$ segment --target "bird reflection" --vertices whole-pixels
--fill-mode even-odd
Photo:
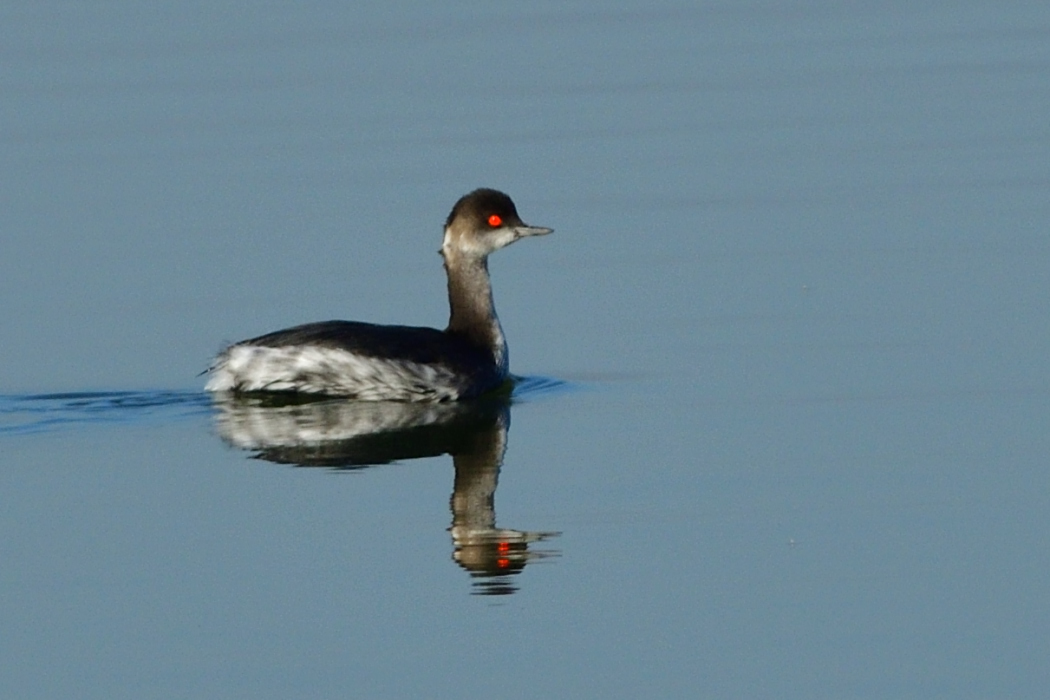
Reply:
[[[357,402],[338,399],[306,400],[290,395],[215,395],[215,423],[220,437],[232,446],[253,452],[253,457],[280,464],[348,470],[450,453],[456,473],[451,499],[453,560],[474,578],[473,594],[504,595],[518,591],[513,579],[529,562],[561,554],[555,550],[540,550],[531,545],[560,533],[543,531],[535,532],[497,528],[494,497],[507,443],[510,414],[510,397],[497,397],[467,402],[425,403]]]

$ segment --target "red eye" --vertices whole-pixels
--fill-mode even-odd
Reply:
[[[491,227],[496,228],[502,225],[502,218],[496,214],[492,214],[488,219],[488,223]]]

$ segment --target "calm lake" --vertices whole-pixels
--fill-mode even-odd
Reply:
[[[0,698],[953,698],[1038,697],[1050,681],[1050,4],[1035,1],[848,4],[826,2],[434,4],[69,3],[45,0],[0,8]],[[426,407],[211,399],[200,375],[224,344],[307,321],[342,319],[443,327],[449,313],[439,250],[442,224],[456,198],[480,185],[508,191],[525,221],[556,230],[493,255],[489,268],[518,386],[508,399]]]

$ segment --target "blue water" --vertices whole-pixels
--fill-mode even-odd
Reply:
[[[213,415],[214,396],[202,391],[178,391],[155,390],[145,391],[78,392],[62,394],[0,395],[0,435],[24,435],[59,430],[79,425],[86,427],[98,427],[106,424],[145,425],[160,425],[181,419]],[[534,376],[530,377],[516,377],[512,400],[518,403],[537,400],[580,388],[558,379]]]
[[[177,418],[207,414],[211,403],[209,397],[204,392],[174,391],[118,391],[57,394],[0,396],[0,435],[25,435],[41,432],[57,430],[79,424],[94,427],[108,423],[134,425],[154,423],[160,424]]]
[[[40,2],[0,9],[0,526],[0,698],[643,697],[1038,698],[1047,684],[1050,401],[1050,242],[1050,8],[1034,2],[902,5],[595,3],[360,7]],[[508,190],[525,220],[556,232],[497,253],[489,264],[519,386],[510,401],[422,410],[328,402],[213,402],[198,375],[226,343],[302,322],[339,318],[442,327],[448,317],[439,248],[442,222],[456,198],[478,185]]]

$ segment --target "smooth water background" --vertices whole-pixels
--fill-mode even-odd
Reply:
[[[635,697],[1035,697],[1050,684],[1050,479],[1050,237],[1050,4],[1030,3],[611,3],[456,4],[26,3],[0,8],[0,412],[0,696],[24,698]],[[262,463],[218,440],[196,376],[223,343],[304,321],[341,318],[442,326],[448,314],[438,250],[441,223],[456,197],[481,184],[510,191],[525,221],[557,230],[497,254],[490,263],[515,372],[564,380],[565,388],[517,404],[495,504],[501,524],[559,532],[556,557],[528,566],[506,598],[473,596],[470,578],[452,562],[448,526],[452,470],[447,456],[341,474]],[[137,392],[88,412],[81,392]]]

